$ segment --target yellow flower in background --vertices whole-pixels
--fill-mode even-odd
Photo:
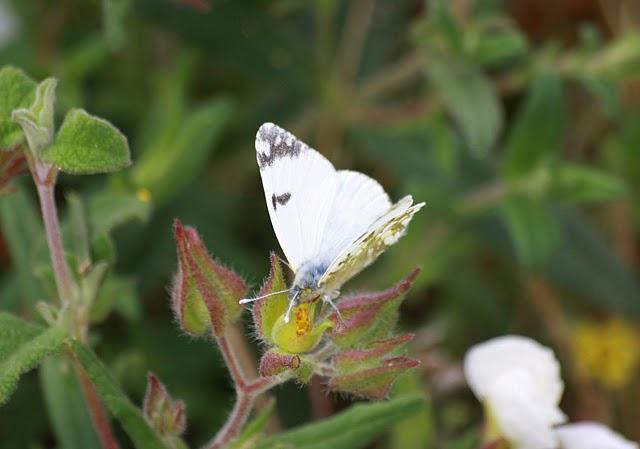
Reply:
[[[625,320],[617,318],[604,322],[592,321],[583,321],[574,328],[574,345],[579,368],[585,377],[599,382],[604,386],[611,389],[617,389],[625,387],[634,376],[640,361],[640,331]]]

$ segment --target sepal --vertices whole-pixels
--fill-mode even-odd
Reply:
[[[375,399],[383,399],[387,397],[391,387],[398,377],[409,369],[419,365],[418,361],[405,356],[398,356],[383,360],[377,366],[343,374],[339,374],[331,378],[329,382],[329,388],[332,390],[351,394],[359,397],[363,397]]]
[[[188,333],[196,336],[203,335],[210,327],[216,336],[222,336],[225,332],[227,325],[238,320],[242,311],[238,301],[246,294],[247,288],[243,279],[235,273],[220,264],[211,257],[195,230],[190,227],[184,227],[180,221],[176,220],[174,226],[178,260],[178,270],[175,277],[172,295],[172,305],[177,318],[182,329]]]
[[[273,295],[254,302],[252,311],[255,328],[258,336],[263,342],[271,345],[274,344],[272,336],[274,327],[278,319],[285,314],[288,306],[288,296],[285,292],[280,294]],[[259,293],[258,296],[263,296],[271,294],[275,292],[282,291],[287,288],[282,266],[277,255],[271,252],[270,259],[271,267],[270,272]]]
[[[356,294],[339,302],[337,306],[342,316],[342,321],[336,312],[330,313],[329,318],[334,324],[334,329],[331,333],[331,338],[338,347],[344,348],[388,337],[398,321],[399,307],[406,293],[421,270],[416,267],[407,277],[392,287],[381,292]]]

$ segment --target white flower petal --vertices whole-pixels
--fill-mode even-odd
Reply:
[[[464,362],[464,370],[467,381],[474,394],[480,399],[484,399],[496,380],[503,374],[514,369],[518,369],[528,372],[539,386],[540,391],[544,393],[550,402],[559,403],[564,387],[560,374],[560,367],[552,350],[543,346],[531,339],[519,336],[506,336],[496,338],[472,347],[466,354]]]
[[[631,442],[620,435],[614,432],[606,426],[598,423],[588,422],[563,425],[557,428],[556,432],[560,441],[560,449],[638,449],[638,444]]]
[[[553,426],[565,422],[566,418],[556,402],[540,389],[539,385],[531,373],[520,369],[506,372],[494,380],[486,395],[487,404],[502,434],[518,449],[556,449],[558,442]]]

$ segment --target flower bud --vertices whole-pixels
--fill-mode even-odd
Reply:
[[[203,335],[210,327],[216,336],[222,336],[226,329],[227,324],[237,321],[242,311],[238,301],[246,294],[247,288],[245,283],[238,275],[212,259],[194,228],[184,226],[177,219],[174,226],[178,258],[178,270],[175,277],[172,298],[173,308],[182,329],[192,335]]]
[[[264,353],[260,361],[259,371],[261,376],[268,377],[280,374],[281,373],[290,369],[296,369],[300,367],[301,363],[300,355],[284,353],[277,350],[271,350]]]
[[[356,344],[386,338],[391,332],[397,323],[400,305],[406,293],[421,270],[417,268],[410,272],[409,276],[392,287],[382,292],[357,294],[340,301],[337,306],[341,313],[342,321],[334,311],[328,318],[334,323],[334,329],[331,334],[334,343],[342,348],[352,347]]]
[[[143,405],[143,412],[145,417],[151,426],[163,437],[177,437],[185,431],[186,427],[186,421],[185,406],[182,401],[174,401],[169,394],[166,388],[153,373],[149,373],[147,387]]]

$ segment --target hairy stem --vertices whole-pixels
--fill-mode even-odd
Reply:
[[[60,227],[54,196],[54,180],[48,179],[43,180],[38,178],[34,172],[34,178],[38,193],[45,230],[52,263],[56,282],[57,291],[62,303],[67,305],[72,299],[72,282],[69,268],[65,259]]]
[[[285,382],[292,377],[291,372],[286,372],[276,376],[266,377],[259,377],[252,381],[248,381],[242,368],[239,364],[230,344],[227,336],[217,337],[217,342],[221,350],[223,357],[228,368],[236,390],[236,402],[226,422],[216,435],[203,449],[220,449],[224,447],[239,434],[256,404],[256,401],[260,395],[275,386]]]

